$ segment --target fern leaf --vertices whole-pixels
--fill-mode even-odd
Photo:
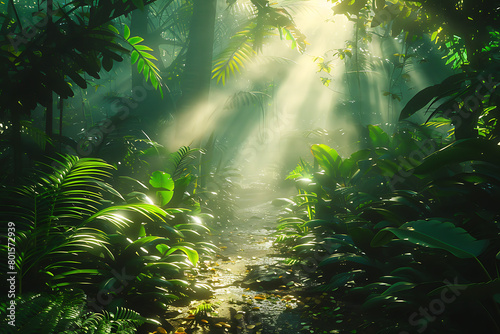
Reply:
[[[166,172],[171,175],[174,180],[182,176],[185,171],[187,167],[195,158],[193,153],[202,151],[199,149],[192,149],[188,146],[184,146],[180,148],[175,152],[170,154],[167,164]]]
[[[99,227],[117,231],[132,224],[132,220],[123,216],[123,212],[133,211],[153,221],[164,221],[168,214],[163,210],[151,204],[139,204],[121,205],[102,208],[103,194],[113,189],[105,181],[111,174],[112,166],[99,159],[68,156],[53,161],[52,165],[37,165],[40,170],[24,185],[3,190],[0,194],[0,229],[6,231],[7,222],[16,221],[16,249],[18,253],[16,267],[21,281],[28,279],[36,281],[39,277],[43,277],[43,281],[53,287],[88,283],[91,278],[88,274],[100,275],[101,271],[89,272],[88,266],[93,265],[97,270],[102,259],[97,257],[102,254],[113,260],[113,255],[107,246],[107,235]],[[0,248],[1,254],[7,256],[5,248]],[[112,190],[115,195],[120,194]]]
[[[131,54],[131,63],[133,66],[137,61],[137,67],[138,73],[143,73],[146,81],[150,80],[155,90],[159,89],[162,99],[163,97],[163,93],[162,88],[163,82],[159,68],[150,60],[158,61],[158,59],[149,52],[154,50],[146,45],[140,45],[144,40],[143,38],[138,36],[130,37],[130,31],[129,27],[125,24],[124,36],[123,34],[124,39],[132,49]]]
[[[85,333],[89,334],[93,333],[106,334],[110,333],[131,334],[136,333],[137,328],[145,322],[157,323],[156,321],[145,318],[135,311],[124,308],[119,308],[114,312],[108,312],[96,313],[87,311],[87,302],[85,294],[80,290],[64,292],[20,295],[16,299],[16,326],[5,326],[5,334],[15,333],[74,334]],[[8,301],[4,299],[0,303],[0,316],[6,320]]]
[[[223,86],[230,75],[235,76],[235,71],[241,73],[241,70],[245,68],[247,63],[251,61],[256,52],[253,50],[253,40],[243,31],[241,31],[234,36],[233,36],[227,48],[215,59],[212,72],[212,79],[216,79],[217,84],[222,80]]]

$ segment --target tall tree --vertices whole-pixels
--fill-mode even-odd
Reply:
[[[191,21],[189,36],[189,44],[186,55],[185,68],[183,74],[183,79],[181,84],[182,96],[178,104],[181,109],[188,108],[199,102],[203,102],[208,101],[211,77],[214,35],[217,0],[194,0],[193,14]]]

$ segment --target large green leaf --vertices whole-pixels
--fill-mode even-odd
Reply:
[[[431,105],[440,100],[448,98],[447,102],[435,109],[437,110],[433,114],[438,110],[444,110],[443,105],[447,105],[454,102],[453,93],[458,91],[465,80],[469,80],[472,78],[477,77],[477,73],[465,71],[467,72],[458,73],[450,76],[444,80],[439,84],[428,87],[418,92],[405,106],[400,115],[400,121],[411,116],[433,100],[434,100]]]
[[[390,143],[390,139],[388,134],[381,129],[380,127],[372,125],[368,125],[369,135],[371,142],[374,147],[388,147]]]
[[[336,150],[326,145],[322,144],[315,144],[311,146],[311,151],[314,157],[317,161],[319,165],[323,168],[328,175],[335,178],[339,177],[339,167],[342,161],[341,157],[339,155]]]
[[[133,247],[140,247],[144,245],[153,241],[166,242],[168,242],[168,239],[156,236],[148,236],[136,240],[130,244],[124,249],[127,249]]]
[[[399,120],[402,120],[411,116],[416,112],[423,108],[425,106],[434,98],[440,93],[441,89],[441,84],[437,84],[432,86],[425,88],[418,92],[406,105],[401,112]]]
[[[329,282],[328,286],[331,288],[336,288],[340,287],[345,286],[346,283],[350,281],[362,271],[356,270],[352,271],[340,273],[332,277]]]
[[[412,289],[415,287],[415,284],[410,282],[397,282],[393,284],[390,287],[382,293],[382,295],[391,295],[394,293],[401,291]]]
[[[153,172],[149,181],[149,182],[153,187],[157,188],[161,188],[169,190],[173,190],[175,186],[175,184],[173,180],[169,174],[162,171],[157,171]]]
[[[457,141],[441,149],[426,157],[421,164],[414,169],[415,174],[422,174],[430,172],[442,166],[449,164],[475,160],[489,162],[496,165],[500,165],[500,147],[492,141],[481,139],[472,138]]]
[[[404,239],[416,244],[432,248],[442,249],[447,251],[460,258],[473,258],[479,256],[488,245],[488,240],[478,240],[473,237],[465,230],[449,222],[444,222],[436,220],[424,221],[426,220],[419,220],[406,223],[399,228],[386,228],[378,232],[371,243],[374,247],[383,245],[388,242],[387,234],[391,233],[401,239]]]
[[[178,264],[174,263],[164,262],[153,262],[155,263],[150,263],[144,266],[142,269],[143,272],[149,270],[157,270],[163,274],[168,273],[177,273],[179,272],[181,268]]]
[[[163,191],[158,191],[156,192],[157,196],[160,200],[160,206],[163,206],[169,203],[173,196],[174,192],[169,190],[165,191],[161,190]]]
[[[197,251],[190,247],[186,246],[176,245],[169,249],[165,256],[167,256],[174,252],[176,250],[180,250],[184,252],[187,256],[190,261],[193,265],[194,266],[196,265],[199,259],[199,255]]]
[[[370,243],[374,236],[374,232],[371,230],[367,228],[363,227],[354,227],[350,229],[349,230],[349,234],[352,238],[354,242],[355,245],[361,249],[366,252],[370,252]]]
[[[182,202],[183,198],[184,198],[187,187],[191,184],[191,179],[192,179],[191,175],[186,175],[179,178],[174,181],[175,185],[175,190],[173,194],[173,196],[171,200],[171,206],[173,206]]]

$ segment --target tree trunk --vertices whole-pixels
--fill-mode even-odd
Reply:
[[[189,36],[189,46],[186,55],[186,63],[181,84],[182,96],[178,104],[179,109],[187,109],[197,104],[208,101],[211,77],[213,48],[217,0],[194,0],[193,15],[191,21]]]

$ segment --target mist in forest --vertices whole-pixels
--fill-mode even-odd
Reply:
[[[494,1],[318,0],[112,0],[74,1],[0,0],[0,234],[6,243],[0,246],[1,271],[9,277],[0,284],[7,294],[0,298],[0,316],[8,322],[2,333],[91,333],[247,333],[278,334],[303,333],[500,333],[498,262],[500,258],[500,94],[500,8]]]
[[[319,142],[327,143],[346,156],[358,149],[363,136],[363,129],[369,124],[378,124],[390,133],[402,107],[417,90],[446,76],[433,71],[423,62],[417,61],[427,57],[439,57],[429,44],[424,42],[415,43],[414,50],[406,50],[399,39],[386,36],[374,36],[370,43],[355,36],[355,23],[342,16],[331,17],[331,4],[320,1],[310,1],[290,8],[286,7],[293,16],[297,26],[306,37],[307,47],[299,52],[286,37],[275,33],[242,72],[227,80],[225,86],[212,80],[209,103],[201,103],[181,114],[175,116],[165,129],[161,143],[173,150],[182,145],[202,146],[211,136],[215,136],[220,152],[219,158],[241,171],[242,178],[269,182],[283,179],[302,157],[310,155],[310,145]],[[413,52],[415,59],[405,60],[399,54]],[[227,18],[227,7],[222,7],[219,17]],[[404,62],[406,66],[403,72],[395,68]],[[366,46],[354,45],[356,38]],[[383,92],[398,92],[389,96]],[[362,51],[352,51],[358,46]]]
[[[284,7],[293,18],[293,22],[305,38],[305,48],[300,48],[293,39],[275,30],[266,36],[261,48],[222,81],[211,79],[209,100],[190,103],[189,108],[180,108],[176,104],[180,93],[177,81],[165,78],[165,96],[161,99],[158,92],[132,67],[132,72],[126,61],[118,63],[110,73],[103,72],[90,89],[77,89],[75,96],[66,102],[68,110],[74,112],[69,119],[66,115],[64,130],[66,135],[78,143],[99,124],[119,115],[120,124],[109,133],[104,133],[109,137],[122,137],[129,134],[146,140],[153,139],[173,153],[180,146],[203,147],[212,139],[217,152],[214,158],[214,165],[230,166],[241,171],[243,178],[275,180],[283,178],[289,170],[293,169],[299,158],[309,156],[311,143],[324,142],[334,147],[345,157],[360,147],[366,125],[377,124],[390,133],[394,131],[399,112],[414,92],[445,77],[446,72],[433,71],[435,65],[429,66],[428,58],[439,58],[438,54],[425,39],[409,46],[380,29],[379,34],[361,36],[355,22],[339,15],[331,16],[331,3],[320,1],[295,2],[284,1],[276,4]],[[229,42],[252,10],[251,2],[239,2],[231,7],[220,1],[217,8],[216,31],[224,31],[214,37],[214,59]],[[160,62],[163,68],[170,68],[182,48],[175,44],[160,45]],[[33,113],[34,120],[43,124],[44,108],[37,108]],[[110,158],[122,151],[104,149],[103,154]],[[407,59],[400,55],[412,53],[413,58]],[[171,37],[163,33],[166,39]]]

